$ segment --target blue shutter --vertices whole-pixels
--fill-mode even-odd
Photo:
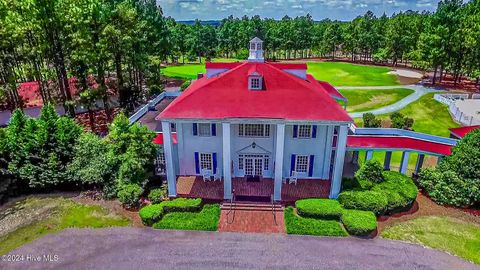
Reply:
[[[310,155],[309,164],[308,176],[311,177],[313,176],[313,171],[314,159],[314,155]]]
[[[212,155],[213,161],[213,174],[216,174],[217,168],[217,153],[213,153]]]
[[[199,157],[199,153],[197,152],[193,153],[195,154],[195,168],[196,174],[200,174],[200,170]]]
[[[295,166],[296,155],[292,154],[291,157],[291,162],[290,175],[291,177],[293,170],[294,172]]]
[[[312,127],[312,138],[316,138],[317,127],[318,126],[314,125]]]
[[[293,138],[297,138],[298,134],[298,125],[294,125],[293,128]]]
[[[196,136],[198,135],[198,127],[197,123],[193,123],[193,135]]]
[[[211,134],[212,136],[216,136],[216,124],[214,123],[212,124],[211,125]]]

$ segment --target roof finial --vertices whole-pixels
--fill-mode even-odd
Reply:
[[[250,42],[249,52],[249,56],[248,61],[251,62],[264,62],[263,49],[263,41],[257,37],[254,37]]]

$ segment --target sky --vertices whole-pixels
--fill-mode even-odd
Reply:
[[[357,15],[362,15],[369,10],[373,11],[376,15],[380,16],[384,13],[390,15],[396,12],[408,10],[429,11],[434,11],[439,0],[267,0],[263,1],[255,0],[157,0],[163,9],[165,15],[170,16],[178,20],[192,20],[196,19],[205,20],[218,20],[232,15],[236,17],[260,15],[263,18],[271,18],[280,19],[287,14],[292,17],[310,14],[314,20],[321,20],[327,18],[344,21],[354,19]]]

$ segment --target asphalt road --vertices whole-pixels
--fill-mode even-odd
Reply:
[[[409,269],[480,269],[480,267],[445,253],[415,245],[381,239],[367,240],[352,238],[329,238],[259,234],[249,234],[206,232],[165,231],[146,228],[109,228],[105,229],[71,229],[44,237],[11,252],[11,254],[24,256],[22,262],[10,262],[0,261],[0,269],[143,269],[286,269]],[[51,255],[52,262],[45,261],[42,255]],[[31,261],[39,256],[40,262]]]

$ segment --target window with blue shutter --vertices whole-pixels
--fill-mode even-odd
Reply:
[[[212,154],[213,158],[213,174],[216,174],[217,170],[217,153],[214,153]]]
[[[195,168],[196,174],[200,174],[200,170],[199,157],[199,153],[197,152],[194,153],[195,159]]]
[[[298,125],[294,125],[293,128],[293,138],[297,138],[298,134]]]
[[[316,124],[315,126],[314,124],[312,127],[312,138],[316,138],[317,128]]]
[[[293,170],[294,172],[295,166],[296,156],[297,155],[293,154],[291,156],[291,162],[290,175],[291,177]]]
[[[310,155],[309,161],[309,165],[308,176],[311,177],[313,176],[313,171],[314,159],[314,155]]]
[[[193,123],[193,135],[196,136],[198,135],[198,127],[197,123]]]
[[[216,136],[216,124],[214,123],[212,124],[211,125],[211,134],[212,136]]]

